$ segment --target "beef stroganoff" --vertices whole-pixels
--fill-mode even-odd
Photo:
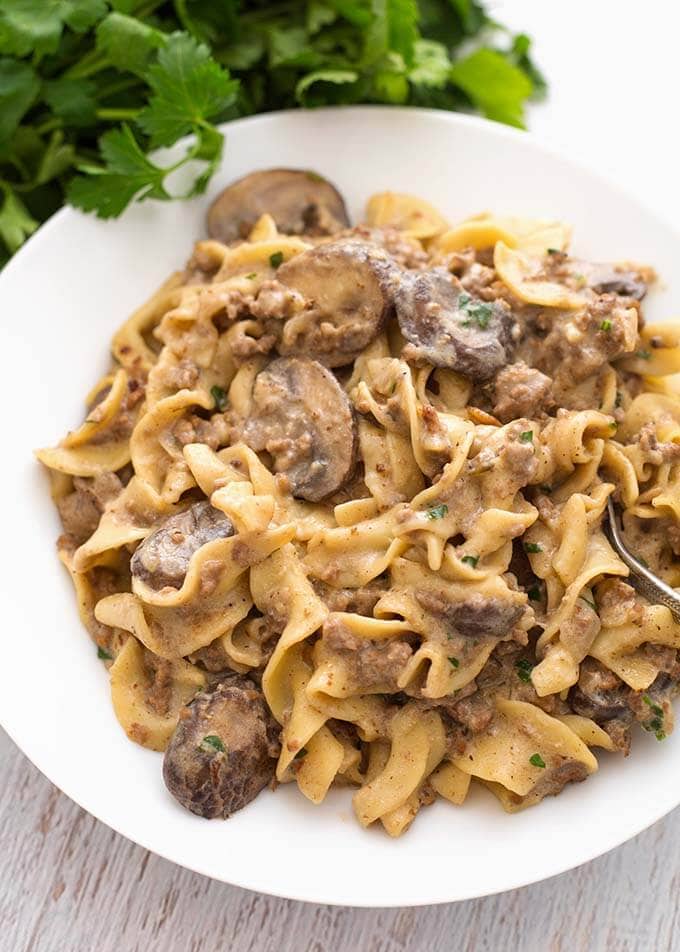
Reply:
[[[620,503],[628,546],[671,586],[680,585],[680,406],[674,374],[680,370],[680,327],[645,323],[641,303],[655,275],[646,266],[586,262],[568,253],[569,228],[559,223],[484,214],[452,226],[423,200],[389,192],[371,197],[363,224],[352,228],[338,190],[315,173],[280,169],[254,173],[226,189],[209,210],[209,239],[198,242],[185,269],[171,277],[113,336],[113,369],[88,394],[86,419],[54,448],[39,451],[64,528],[57,550],[74,583],[80,615],[109,671],[115,715],[131,740],[164,754],[164,781],[180,803],[203,817],[229,816],[274,782],[296,782],[303,796],[318,804],[334,783],[354,787],[353,808],[362,826],[379,822],[392,837],[404,833],[420,808],[439,798],[463,805],[472,779],[488,787],[509,813],[537,803],[598,769],[592,748],[627,754],[636,724],[661,740],[673,729],[672,699],[680,681],[680,629],[665,606],[647,603],[627,582],[628,571],[602,533],[603,514],[610,494]]]

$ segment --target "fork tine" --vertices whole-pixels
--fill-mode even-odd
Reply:
[[[640,593],[651,602],[665,605],[671,612],[676,622],[680,622],[680,594],[671,587],[648,568],[634,555],[630,551],[624,543],[619,525],[616,509],[610,495],[607,502],[608,526],[608,536],[613,547],[619,556],[629,569],[629,581]]]

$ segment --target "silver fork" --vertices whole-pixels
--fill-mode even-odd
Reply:
[[[608,536],[613,547],[622,560],[630,570],[629,582],[641,594],[652,603],[659,603],[669,608],[676,621],[680,623],[680,594],[671,587],[648,568],[634,555],[630,552],[623,540],[616,509],[610,496],[607,503],[608,521]]]

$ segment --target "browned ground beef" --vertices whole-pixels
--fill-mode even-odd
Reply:
[[[498,373],[494,381],[493,414],[503,423],[507,423],[519,417],[533,419],[549,410],[554,404],[552,397],[552,379],[536,369],[528,367],[522,360],[504,368]]]
[[[103,473],[93,478],[87,477],[74,477],[73,483],[74,487],[73,491],[59,500],[57,506],[65,533],[72,545],[79,545],[86,541],[96,530],[102,513],[107,503],[115,498],[122,489],[122,484],[116,473]]]
[[[412,655],[412,647],[406,642],[397,638],[374,641],[357,637],[344,625],[340,617],[331,615],[323,625],[323,641],[328,650],[340,656],[346,665],[350,678],[358,687],[363,688],[379,685],[397,691],[397,678]]]

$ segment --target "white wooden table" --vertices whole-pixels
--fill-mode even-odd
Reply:
[[[611,854],[545,883],[495,897],[446,906],[388,911],[322,907],[269,898],[217,883],[181,869],[134,846],[84,813],[38,773],[0,730],[0,952],[222,952],[327,952],[436,952],[449,949],[497,952],[623,952],[680,950],[680,810]],[[666,0],[570,0],[569,5],[539,0],[506,0],[493,4],[500,17],[536,37],[536,50],[553,85],[549,104],[532,109],[530,125],[538,136],[601,169],[668,217],[680,221],[680,190],[677,185],[678,143],[676,45],[680,30],[680,8]],[[654,797],[654,777],[649,777],[649,796]]]

